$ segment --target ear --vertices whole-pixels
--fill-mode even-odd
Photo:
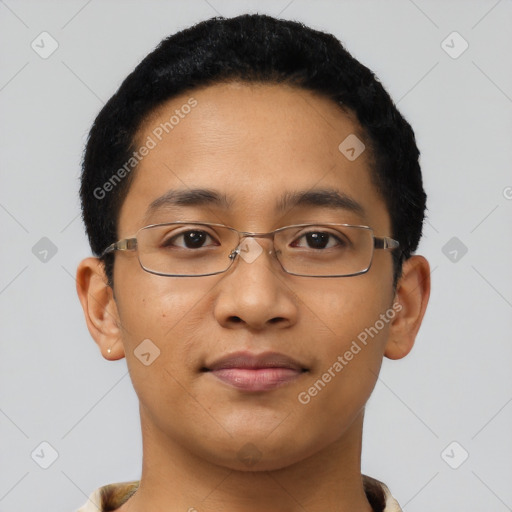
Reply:
[[[117,360],[125,356],[122,340],[119,317],[116,303],[114,299],[112,288],[108,284],[103,263],[97,258],[90,257],[83,260],[77,268],[76,281],[77,292],[83,309],[88,329],[91,335],[99,347],[104,358],[110,360]]]
[[[385,347],[384,355],[390,359],[400,359],[406,356],[412,348],[426,309],[430,293],[430,267],[428,261],[422,256],[412,256],[403,263],[402,274],[398,282],[393,308],[397,313],[390,325],[389,337]]]

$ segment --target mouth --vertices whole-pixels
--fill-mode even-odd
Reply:
[[[209,374],[232,387],[242,390],[254,392],[259,391],[270,391],[300,378],[308,369],[290,357],[274,352],[268,352],[260,354],[252,354],[248,352],[237,352],[223,357],[202,368],[201,371]]]

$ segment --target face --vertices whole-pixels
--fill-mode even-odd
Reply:
[[[369,272],[354,277],[324,278],[293,276],[284,272],[272,253],[270,239],[255,238],[264,251],[251,263],[240,258],[223,274],[201,277],[165,277],[147,273],[140,267],[136,252],[117,252],[114,270],[114,293],[124,349],[133,384],[140,400],[143,425],[200,457],[223,466],[240,469],[274,469],[297,462],[344,438],[360,417],[377,378],[393,313],[392,260],[390,251],[376,250]],[[281,85],[253,85],[230,83],[199,89],[172,99],[152,114],[141,127],[136,146],[144,145],[150,136],[157,143],[140,162],[119,216],[118,231],[120,238],[132,236],[144,225],[177,221],[218,222],[242,231],[263,232],[298,223],[344,223],[370,226],[378,236],[390,235],[390,216],[370,177],[370,156],[366,150],[352,162],[337,147],[351,133],[363,138],[356,122],[329,100],[309,92]],[[360,210],[309,203],[278,209],[284,195],[330,189],[360,205]],[[148,207],[171,190],[186,191],[203,188],[227,198],[229,205],[213,202],[176,205],[160,199],[154,209]],[[236,367],[242,356],[264,356],[285,368],[263,370],[258,381],[255,370],[222,368],[215,363],[234,354]],[[148,339],[151,364],[145,366],[137,356],[141,342]],[[156,129],[175,115],[170,133]],[[259,464],[250,468],[244,460],[245,452]]]

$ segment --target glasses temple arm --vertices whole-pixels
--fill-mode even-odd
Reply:
[[[121,250],[132,251],[137,248],[137,238],[127,238],[111,244],[104,250],[100,256],[100,258],[104,256],[117,250]]]
[[[399,247],[399,242],[389,237],[375,237],[374,240],[374,247],[377,249],[394,249]]]

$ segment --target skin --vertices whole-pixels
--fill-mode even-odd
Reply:
[[[359,276],[324,279],[287,275],[269,253],[270,239],[255,239],[266,250],[252,264],[240,259],[223,275],[190,278],[166,277],[149,274],[140,267],[136,252],[116,253],[113,290],[107,286],[102,266],[96,258],[83,259],[77,271],[77,289],[90,333],[106,359],[115,360],[125,357],[140,404],[144,456],[140,490],[117,511],[241,511],[372,511],[362,488],[360,464],[364,408],[376,382],[383,358],[400,359],[411,350],[426,308],[430,290],[429,266],[425,258],[416,255],[407,260],[395,293],[392,284],[392,257],[390,251],[376,250],[370,271]],[[166,120],[193,95],[199,104],[140,162],[119,216],[118,238],[130,237],[147,224],[178,220],[198,220],[216,222],[250,232],[267,232],[285,225],[306,222],[341,222],[369,225],[378,236],[390,235],[390,216],[370,177],[371,160],[367,150],[351,163],[337,148],[348,135],[362,133],[357,122],[328,99],[303,90],[282,85],[226,83],[198,89],[170,100],[149,116],[137,134],[141,144],[158,124]],[[294,381],[271,391],[251,394],[229,386],[199,369],[217,358],[237,350],[280,352],[299,361],[309,370]],[[357,200],[365,208],[365,215],[319,207],[293,208],[276,217],[274,205],[283,192],[328,187],[334,188]],[[297,401],[298,393],[309,389],[365,329],[396,303],[402,309],[307,405]],[[228,210],[210,205],[165,209],[145,218],[147,205],[171,188],[211,188],[225,193],[234,203]],[[150,366],[143,365],[134,355],[135,348],[147,337],[162,351]],[[258,461],[250,466],[237,455],[248,444]]]

